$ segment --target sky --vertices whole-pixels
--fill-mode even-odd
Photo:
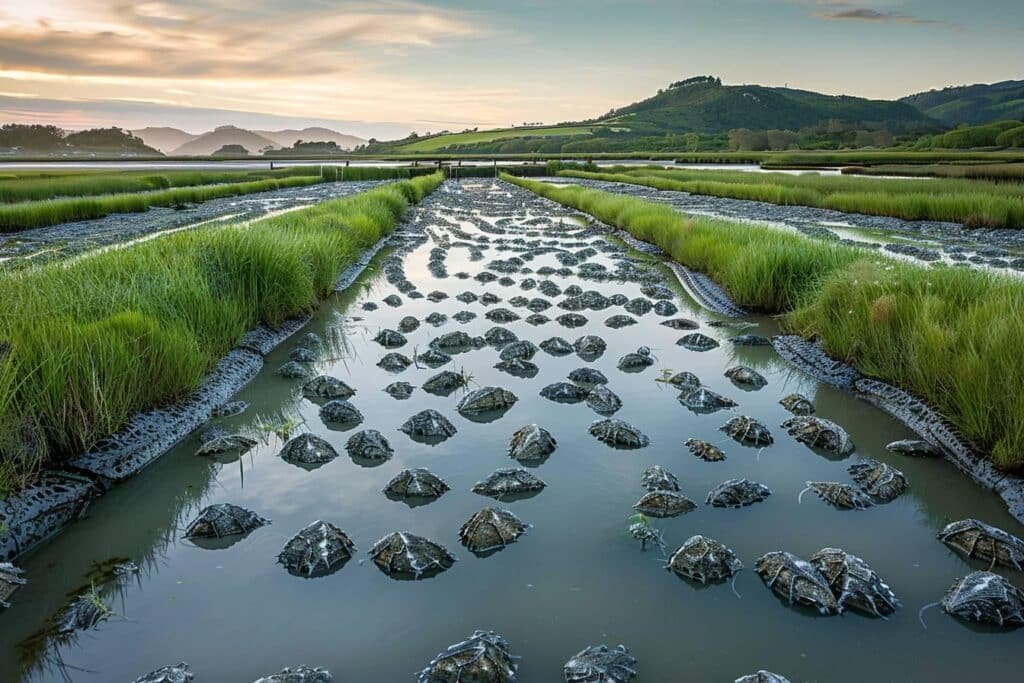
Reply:
[[[784,85],[827,93],[889,98],[951,85],[1024,78],[1024,0],[472,0],[155,0],[5,0],[0,5],[0,122],[51,123],[65,128],[171,126],[196,133],[227,124],[263,129],[322,125],[365,137],[392,138],[415,132],[501,127],[528,122],[554,123],[592,117],[649,96],[672,81],[708,73],[734,84]]]

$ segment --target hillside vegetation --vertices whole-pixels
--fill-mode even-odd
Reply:
[[[903,98],[899,100],[914,107],[924,114],[949,126],[964,124],[975,125],[1010,119],[1024,119],[1024,79],[987,84],[978,84],[966,86],[958,86],[918,93]]]

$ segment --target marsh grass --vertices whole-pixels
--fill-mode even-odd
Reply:
[[[679,262],[711,275],[740,303],[783,315],[784,327],[805,337],[820,339],[830,354],[854,364],[864,374],[895,384],[927,400],[1003,469],[1024,468],[1024,341],[1024,284],[1012,277],[974,270],[917,266],[845,245],[827,243],[763,227],[681,214],[662,204],[574,186],[561,187],[505,176],[506,180],[567,206],[581,210],[657,245]]]
[[[0,337],[7,352],[0,354],[0,491],[9,491],[29,480],[40,465],[90,448],[101,438],[115,431],[134,413],[184,397],[249,328],[261,323],[274,326],[295,315],[311,311],[332,291],[337,274],[394,227],[410,205],[419,201],[442,182],[440,173],[396,183],[248,224],[181,232],[83,259],[0,275]]]
[[[787,205],[808,206],[874,215],[892,216],[909,220],[928,220],[958,222],[971,227],[1007,228],[1024,228],[1024,185],[960,179],[905,180],[811,174],[797,175],[773,173],[752,173],[739,171],[669,170],[654,166],[636,169],[617,167],[598,173],[569,170],[558,172],[561,176],[629,183],[667,190]]]
[[[1024,163],[990,163],[988,164],[930,164],[918,165],[896,164],[884,164],[873,166],[851,166],[842,168],[843,175],[934,177],[945,178],[959,178],[1005,182],[1024,182]]]

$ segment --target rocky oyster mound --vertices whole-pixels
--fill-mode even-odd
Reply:
[[[903,473],[887,464],[871,459],[864,459],[863,461],[850,466],[848,470],[855,482],[869,495],[882,502],[890,502],[903,493],[908,487],[907,479]]]
[[[531,463],[543,461],[557,448],[557,442],[549,431],[535,424],[529,424],[520,428],[512,435],[508,448],[508,456],[520,462]]]
[[[807,481],[805,488],[797,499],[802,501],[803,493],[809,490],[813,492],[824,501],[840,509],[867,509],[873,505],[873,501],[863,493],[848,484],[837,482],[813,481]]]
[[[597,385],[592,388],[586,397],[586,402],[588,406],[598,414],[606,415],[610,415],[618,411],[622,406],[622,401],[619,396],[603,385]]]
[[[749,388],[755,389],[759,389],[767,385],[767,380],[758,372],[746,366],[741,365],[726,369],[724,375],[738,385]]]
[[[791,393],[778,402],[789,412],[797,416],[808,416],[814,413],[815,409],[812,402],[805,396],[799,393]]]
[[[694,535],[682,544],[671,556],[666,567],[678,575],[703,584],[720,582],[729,580],[745,566],[732,550],[717,540],[700,535]]]
[[[636,666],[637,661],[622,644],[610,649],[604,644],[589,646],[572,657],[563,667],[563,673],[566,683],[626,683],[637,676]]]
[[[568,379],[573,382],[578,384],[590,386],[605,385],[608,383],[608,379],[603,373],[596,369],[588,367],[582,367],[571,371],[568,375]]]
[[[194,679],[194,675],[189,664],[184,662],[177,663],[179,664],[161,667],[135,679],[132,683],[191,683]]]
[[[320,412],[320,417],[325,423],[329,423],[343,425],[356,425],[362,422],[364,418],[360,411],[348,401],[340,399],[336,399],[330,401],[321,407]]]
[[[836,615],[842,611],[827,581],[812,564],[790,553],[782,551],[768,552],[758,559],[755,565],[755,571],[772,591],[790,604],[812,608],[824,615]]]
[[[720,429],[739,443],[750,446],[763,447],[771,445],[774,441],[770,432],[764,424],[749,416],[736,416],[727,421]]]
[[[940,602],[943,609],[948,613],[962,620],[1013,628],[1024,626],[1024,592],[999,575],[985,571],[976,571],[962,578],[957,578]]]
[[[524,468],[503,468],[495,471],[482,481],[478,482],[472,487],[472,492],[499,499],[505,496],[512,496],[538,492],[547,485],[539,478]]]
[[[9,600],[20,587],[26,585],[27,581],[24,577],[24,571],[9,562],[0,562],[0,607],[9,608],[10,606]]]
[[[232,452],[237,453],[244,453],[253,448],[257,445],[257,441],[247,436],[237,434],[235,435],[221,436],[208,440],[197,450],[196,455],[201,456],[214,456]]]
[[[771,495],[771,491],[763,484],[745,479],[729,479],[719,484],[710,491],[705,502],[715,507],[741,507],[750,505],[754,503],[763,501]]]
[[[789,679],[781,675],[765,670],[760,670],[753,674],[748,674],[736,679],[733,683],[790,683]]]
[[[688,438],[684,444],[690,451],[695,456],[709,462],[714,462],[721,461],[726,459],[724,452],[716,446],[706,441],[693,438]]]
[[[385,461],[391,458],[394,452],[387,440],[379,431],[371,429],[357,432],[350,437],[346,443],[346,449],[350,457],[363,460],[381,462]]]
[[[258,679],[253,683],[332,683],[333,677],[327,669],[320,667],[299,666],[297,667],[287,667],[276,673]]]
[[[828,583],[841,609],[851,609],[872,616],[885,617],[895,613],[900,603],[891,589],[861,558],[836,548],[823,548],[809,558],[810,563]]]
[[[709,413],[737,406],[736,402],[713,391],[703,386],[699,386],[691,388],[684,388],[676,398],[683,406],[696,413]]]
[[[941,453],[937,448],[928,442],[923,440],[906,439],[892,442],[886,445],[886,449],[896,453],[913,457],[940,457]]]
[[[573,347],[568,341],[563,338],[555,336],[548,339],[540,343],[539,348],[552,356],[563,356],[573,352]]]
[[[323,576],[337,571],[350,559],[355,551],[355,545],[342,530],[330,523],[317,520],[296,534],[285,546],[278,557],[278,561],[293,575],[309,578]]]
[[[589,390],[576,384],[568,382],[557,382],[544,387],[540,392],[541,396],[550,400],[563,403],[577,403],[584,400],[589,394]]]
[[[516,683],[517,659],[510,654],[508,644],[503,637],[492,631],[478,631],[468,639],[450,646],[443,652],[438,655],[418,674],[417,683]]]
[[[431,409],[426,409],[409,418],[399,429],[414,439],[426,441],[442,441],[454,435],[457,431],[453,424],[446,418],[435,410]]]
[[[498,387],[488,386],[472,391],[464,396],[457,405],[457,411],[464,416],[477,416],[489,413],[507,411],[519,400],[511,391]]]
[[[399,332],[389,329],[383,329],[374,337],[374,341],[386,348],[395,348],[400,347],[406,344],[407,340],[405,336]]]
[[[674,517],[693,510],[697,507],[696,503],[678,492],[663,490],[655,490],[647,493],[633,506],[637,511],[650,517],[663,518]]]
[[[435,499],[441,496],[450,489],[447,483],[425,468],[404,469],[390,480],[383,490],[387,496],[397,499],[413,498],[430,499]]]
[[[784,421],[780,426],[799,442],[803,443],[809,447],[843,456],[849,455],[855,449],[852,440],[844,429],[834,422],[821,418],[809,416],[797,416]]]
[[[719,342],[712,338],[704,334],[695,332],[684,336],[677,341],[676,344],[692,351],[702,352],[711,350],[719,347]]]
[[[302,391],[304,396],[313,398],[332,399],[350,399],[356,392],[344,382],[337,378],[325,375],[321,375],[312,379],[303,385]]]
[[[466,377],[462,375],[449,370],[444,370],[425,381],[422,386],[423,390],[432,394],[445,397],[449,395],[458,389],[466,385]]]
[[[412,364],[412,360],[400,353],[396,352],[391,352],[382,357],[380,361],[376,365],[389,372],[400,372],[406,369]]]
[[[403,400],[409,398],[412,394],[414,389],[413,385],[407,382],[398,381],[390,384],[382,390],[397,400]]]
[[[949,547],[965,557],[987,562],[992,566],[998,564],[1024,572],[1024,541],[1008,532],[975,519],[964,519],[949,524],[938,533],[937,538]]]
[[[381,571],[394,579],[419,579],[432,577],[452,567],[457,559],[443,546],[423,537],[406,532],[393,532],[376,542],[369,552],[371,558]]]
[[[651,491],[665,490],[666,491],[678,491],[680,488],[677,477],[661,465],[653,465],[646,468],[642,474],[641,479],[641,484],[646,490]]]
[[[591,361],[595,360],[603,354],[607,347],[606,342],[598,336],[592,335],[587,335],[579,338],[573,343],[573,347],[578,356],[585,360]]]
[[[594,422],[588,428],[589,433],[603,443],[616,448],[627,449],[635,449],[645,447],[650,443],[649,438],[635,427],[620,419],[607,419]]]
[[[186,538],[193,538],[212,539],[238,535],[244,535],[271,522],[254,512],[230,503],[222,503],[206,507],[199,514],[187,527],[184,533]]]
[[[460,542],[470,551],[478,554],[487,553],[501,549],[517,540],[529,527],[508,510],[485,507],[473,515],[464,523],[459,532]]]
[[[285,444],[280,454],[281,459],[292,464],[303,466],[318,467],[338,457],[338,453],[329,442],[318,436],[309,433],[305,433],[291,439]]]

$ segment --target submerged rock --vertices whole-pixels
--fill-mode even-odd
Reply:
[[[398,322],[399,330],[404,333],[410,333],[419,328],[420,324],[419,320],[412,316],[405,316]]]
[[[680,488],[677,477],[661,465],[653,465],[646,468],[642,474],[641,479],[641,485],[649,491],[656,491],[660,490],[671,491],[678,491]]]
[[[621,329],[621,328],[637,324],[636,319],[628,315],[617,314],[607,318],[604,322],[605,326],[614,329]]]
[[[374,341],[386,348],[393,348],[403,346],[408,342],[405,336],[398,332],[390,329],[383,329],[374,337]]]
[[[504,638],[492,631],[475,631],[471,637],[464,641],[450,646],[436,657],[419,674],[417,683],[515,683],[517,667],[516,658],[509,653],[509,647]]]
[[[608,345],[599,337],[592,335],[587,335],[579,338],[574,342],[573,347],[579,357],[590,362],[602,356]]]
[[[252,449],[257,445],[257,441],[249,437],[239,434],[222,436],[206,441],[196,452],[196,456],[213,456],[231,452],[244,453]]]
[[[516,359],[531,360],[535,355],[538,350],[537,346],[531,342],[526,340],[519,340],[506,344],[498,356],[502,360],[509,360]]]
[[[678,307],[670,301],[666,300],[660,300],[654,305],[653,309],[656,314],[662,316],[670,316],[678,313]]]
[[[637,661],[625,646],[621,644],[611,650],[605,645],[589,646],[575,655],[564,665],[563,673],[566,683],[627,683],[637,676],[636,666]]]
[[[311,374],[309,370],[304,364],[294,361],[289,361],[278,368],[277,373],[280,376],[287,379],[307,379]]]
[[[824,501],[840,509],[865,509],[873,506],[873,501],[861,492],[848,484],[837,482],[815,481],[806,481],[806,490],[811,490]]]
[[[317,357],[315,352],[309,349],[302,347],[297,347],[290,352],[289,356],[289,360],[294,362],[307,364],[315,362]]]
[[[194,680],[194,676],[188,663],[180,662],[175,665],[165,666],[150,672],[135,679],[132,683],[190,683]]]
[[[477,301],[478,297],[476,294],[470,291],[465,291],[454,297],[461,302],[467,304]]]
[[[436,441],[440,442],[454,435],[457,431],[454,425],[446,418],[435,410],[431,409],[426,409],[409,418],[399,429],[415,440],[421,440],[429,442]]]
[[[854,444],[845,430],[834,422],[821,418],[810,416],[797,416],[784,421],[780,426],[798,441],[810,447],[843,456],[848,455],[854,451]]]
[[[871,616],[885,617],[894,614],[900,603],[891,589],[861,558],[836,548],[823,548],[809,558],[810,563],[828,583],[841,610],[852,609]]]
[[[676,344],[693,351],[702,352],[718,348],[719,344],[716,340],[701,333],[691,333],[679,339]]]
[[[436,349],[445,350],[459,350],[473,347],[474,341],[466,332],[460,330],[444,334],[436,338],[430,342],[430,346]]]
[[[442,325],[447,321],[447,316],[439,312],[436,311],[429,314],[424,320],[427,323],[435,327]]]
[[[654,364],[654,360],[649,353],[632,352],[624,355],[617,361],[617,369],[626,372],[639,372]]]
[[[209,506],[203,509],[196,518],[186,528],[184,534],[186,538],[214,539],[237,535],[244,535],[271,522],[253,512],[239,506],[228,503],[222,503]]]
[[[892,442],[886,445],[887,450],[904,455],[915,457],[941,457],[941,452],[934,446],[928,442],[921,440],[906,439]]]
[[[625,421],[617,419],[607,419],[593,422],[587,430],[601,442],[617,448],[630,449],[642,448],[649,444],[649,438],[637,429]]]
[[[482,481],[476,483],[472,488],[472,492],[500,499],[506,496],[514,496],[538,492],[543,489],[546,485],[543,481],[524,468],[502,468],[495,471]]]
[[[400,372],[409,367],[412,363],[411,359],[400,353],[392,352],[387,354],[378,361],[377,366],[389,372]]]
[[[908,485],[905,475],[900,471],[882,462],[865,458],[862,462],[849,466],[848,471],[851,476],[861,487],[866,493],[882,502],[890,502],[903,493]]]
[[[726,370],[724,375],[738,385],[755,389],[759,389],[767,385],[767,380],[760,374],[747,366],[739,365]]]
[[[447,396],[454,392],[455,390],[465,386],[467,381],[464,375],[447,370],[445,370],[433,376],[423,383],[422,387],[425,392],[441,396]]]
[[[623,307],[626,311],[635,315],[642,316],[649,312],[654,308],[654,304],[649,299],[642,297],[638,297],[628,301]]]
[[[664,518],[674,517],[697,508],[696,503],[678,492],[667,490],[655,490],[647,493],[633,506],[637,511],[651,517]]]
[[[508,456],[520,462],[529,463],[540,462],[547,458],[557,448],[557,442],[549,431],[535,424],[529,424],[518,429],[511,437],[508,449]]]
[[[737,406],[736,402],[705,387],[700,386],[692,388],[683,389],[676,399],[684,406],[695,413],[709,413]]]
[[[770,346],[771,342],[769,338],[759,335],[748,334],[746,335],[738,335],[729,339],[730,342],[737,346]]]
[[[517,540],[529,527],[508,510],[485,507],[473,515],[464,523],[459,532],[459,540],[467,549],[476,554],[487,553],[501,549]]]
[[[482,416],[491,413],[504,412],[510,409],[518,400],[514,394],[504,388],[489,386],[474,390],[464,396],[457,405],[457,412],[466,417]]]
[[[557,382],[544,387],[540,392],[541,396],[553,401],[565,403],[576,403],[585,399],[590,392],[587,389],[575,384],[567,382]]]
[[[836,600],[826,579],[808,562],[790,553],[782,551],[776,551],[765,554],[756,561],[755,570],[769,588],[791,605],[798,605],[812,608],[824,615],[837,615],[843,610]]]
[[[715,487],[710,491],[705,502],[715,507],[742,507],[766,500],[772,494],[769,488],[763,484],[745,479],[728,479]]]
[[[246,401],[238,400],[229,401],[219,406],[212,411],[212,416],[218,418],[235,416],[240,414],[246,410],[249,404]]]
[[[590,390],[586,397],[586,402],[589,407],[599,414],[606,415],[612,415],[622,407],[622,401],[618,396],[604,385],[597,385]]]
[[[522,318],[517,313],[505,308],[497,308],[488,311],[485,315],[485,317],[493,322],[502,323],[507,323],[516,321]]]
[[[6,608],[10,607],[10,599],[19,588],[27,584],[27,580],[24,577],[24,571],[9,562],[0,562],[0,607]]]
[[[684,371],[675,374],[667,380],[669,384],[681,390],[692,390],[701,387],[702,383],[700,379],[694,374],[688,371]]]
[[[485,342],[494,347],[503,348],[508,345],[518,341],[517,335],[513,332],[504,327],[498,326],[493,326],[484,335]]]
[[[975,519],[964,519],[949,524],[937,534],[937,538],[949,547],[965,557],[987,562],[992,566],[998,564],[1024,572],[1024,541],[1008,532]]]
[[[956,580],[941,600],[941,607],[948,613],[962,620],[1015,628],[1024,625],[1024,592],[999,575],[985,571],[977,571]]]
[[[556,336],[548,339],[540,343],[540,348],[550,355],[557,356],[567,355],[573,352],[573,346],[565,339]]]
[[[574,370],[569,373],[568,378],[572,382],[588,386],[606,385],[608,381],[605,375],[597,369],[586,367],[582,367]]]
[[[385,387],[383,390],[395,399],[403,400],[410,397],[414,389],[413,385],[407,382],[394,382]]]
[[[789,679],[778,674],[764,670],[760,670],[753,674],[749,674],[736,679],[733,683],[790,683]]]
[[[350,437],[346,443],[346,450],[351,458],[359,460],[383,462],[391,458],[394,452],[386,438],[377,430],[370,429],[357,432]]]
[[[800,416],[808,416],[814,413],[815,409],[811,401],[805,396],[799,393],[792,393],[783,398],[779,402],[786,410],[795,415]]]
[[[331,444],[319,436],[308,433],[304,433],[289,440],[284,446],[280,454],[281,459],[292,464],[313,468],[318,467],[336,458],[338,454]]]
[[[426,298],[432,302],[436,303],[441,301],[447,299],[449,295],[441,290],[435,290],[426,295]]]
[[[402,305],[402,298],[395,294],[391,294],[384,298],[383,301],[386,304],[391,307],[397,307]]]
[[[519,358],[506,361],[502,361],[494,365],[495,368],[501,371],[520,378],[531,378],[539,374],[539,368],[536,364]]]
[[[347,401],[338,399],[327,402],[320,410],[320,416],[323,422],[333,424],[355,426],[363,421],[363,416],[357,408]]]
[[[675,330],[695,330],[699,328],[699,324],[693,320],[682,318],[664,320],[661,325],[668,327]]]
[[[332,683],[333,677],[327,669],[320,667],[309,667],[304,665],[296,667],[287,667],[279,672],[274,674],[257,679],[254,683]]]
[[[558,316],[554,319],[562,326],[571,329],[581,327],[587,324],[588,320],[585,316],[577,313],[566,313]]]
[[[313,398],[334,399],[350,399],[356,392],[344,382],[337,378],[325,375],[321,375],[312,379],[303,386],[302,391],[304,396]]]
[[[278,561],[293,575],[310,578],[328,575],[340,569],[352,556],[355,551],[355,545],[345,533],[333,524],[317,520],[290,539],[278,557]]]
[[[404,469],[390,480],[382,491],[390,498],[397,499],[413,498],[430,499],[438,498],[451,489],[445,482],[426,468]]]
[[[393,532],[376,542],[369,552],[371,558],[380,570],[392,578],[401,579],[419,579],[432,577],[452,567],[457,560],[445,547],[426,538],[405,532]]]
[[[748,416],[735,416],[719,429],[741,444],[758,447],[770,446],[774,440],[767,427],[757,420]]]
[[[703,584],[727,581],[745,567],[732,550],[719,541],[700,535],[694,535],[682,544],[671,556],[666,567],[678,575]]]
[[[439,367],[452,361],[452,357],[448,354],[438,349],[433,348],[429,348],[416,356],[416,361],[425,365],[431,368]]]
[[[684,444],[690,451],[694,455],[708,462],[715,462],[724,460],[726,457],[723,451],[709,442],[692,438],[688,438]]]

